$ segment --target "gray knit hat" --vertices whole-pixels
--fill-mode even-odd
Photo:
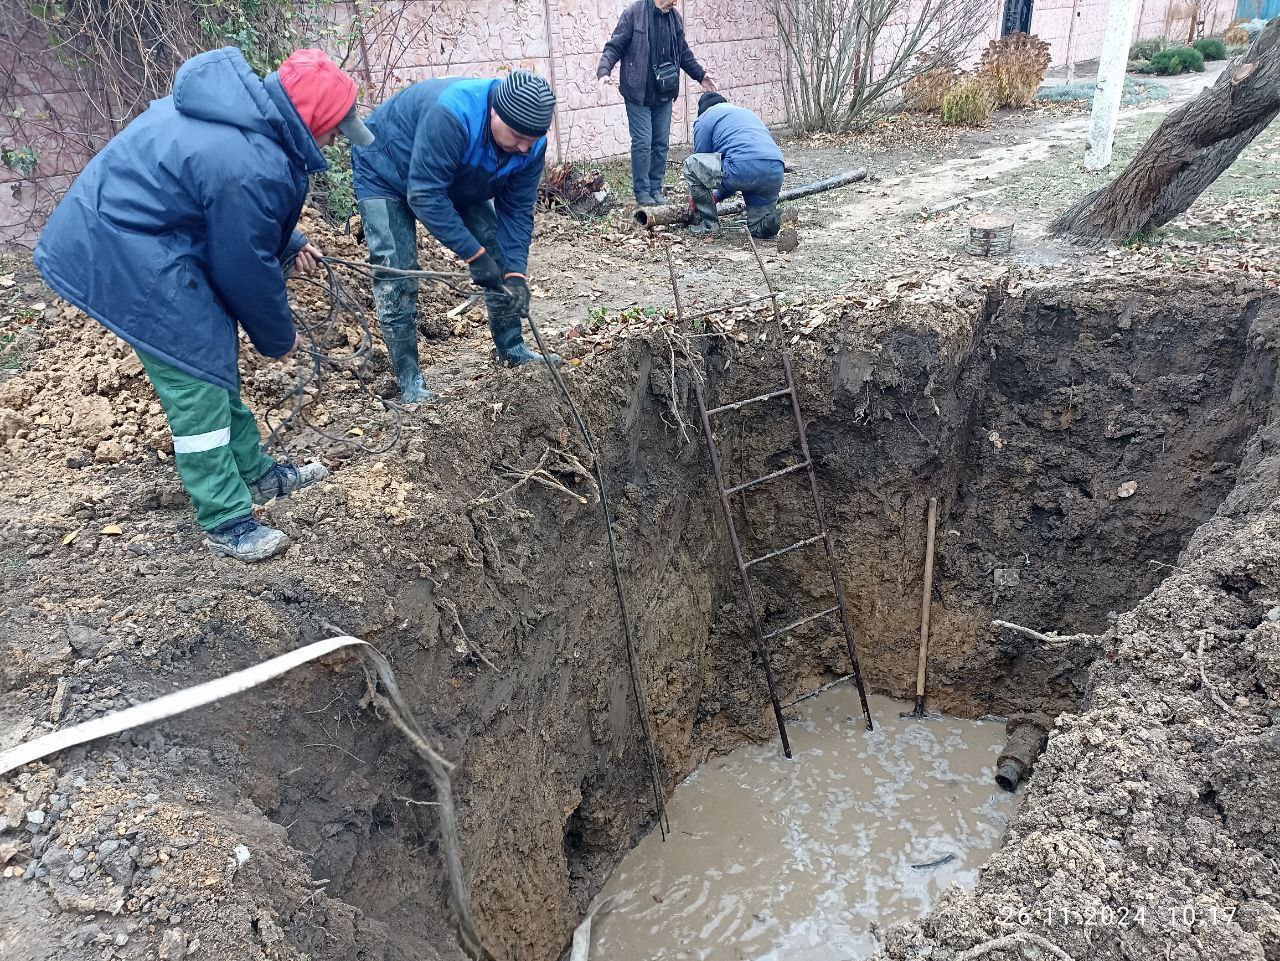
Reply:
[[[492,104],[499,117],[515,131],[526,136],[540,137],[546,134],[551,125],[556,101],[555,94],[545,79],[529,71],[517,69],[499,84],[493,96]]]

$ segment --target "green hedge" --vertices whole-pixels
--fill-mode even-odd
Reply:
[[[1216,38],[1202,38],[1193,44],[1194,49],[1198,51],[1206,61],[1222,60],[1227,58],[1226,46],[1223,40]]]
[[[1153,56],[1150,61],[1152,72],[1162,75],[1173,75],[1188,72],[1203,72],[1205,60],[1203,55],[1197,49],[1186,47],[1173,47],[1161,51]]]

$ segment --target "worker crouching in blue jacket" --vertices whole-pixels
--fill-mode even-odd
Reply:
[[[528,315],[527,267],[535,207],[556,96],[543,78],[519,69],[504,79],[441,78],[417,82],[384,103],[367,118],[377,143],[352,150],[355,189],[371,264],[409,270],[419,269],[415,219],[468,265],[474,282],[485,288],[490,326],[500,361],[512,366],[530,362],[557,362],[529,349],[524,342],[520,319]],[[416,278],[374,277],[374,297],[379,322],[406,404],[430,401],[420,368],[417,329],[419,283]]]
[[[241,401],[238,356],[240,330],[265,356],[285,358],[300,346],[285,286],[284,267],[319,270],[321,253],[295,229],[307,194],[308,176],[327,169],[320,149],[342,131],[355,142],[371,140],[356,112],[357,85],[319,50],[297,50],[271,76],[259,79],[238,49],[229,47],[196,56],[177,70],[172,95],[157,101],[113,138],[87,165],[49,219],[33,257],[50,288],[134,346],[156,390],[172,431],[176,465],[212,551],[244,561],[259,561],[283,551],[290,542],[284,533],[256,522],[252,507],[321,480],[329,471],[321,464],[279,464],[263,452],[255,417]]]
[[[740,191],[744,196],[748,229],[755,238],[768,239],[777,235],[782,225],[777,203],[784,176],[783,154],[765,125],[756,114],[745,108],[732,105],[720,93],[710,92],[700,96],[694,128],[694,153],[684,161],[683,170],[690,187],[690,202],[700,222],[690,228],[691,234],[713,235],[720,229],[716,203]]]

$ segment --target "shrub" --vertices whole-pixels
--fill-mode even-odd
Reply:
[[[1125,106],[1133,106],[1156,100],[1166,99],[1169,95],[1168,88],[1149,80],[1126,76],[1123,89],[1122,102]],[[1069,102],[1086,103],[1094,99],[1096,88],[1096,82],[1082,82],[1069,85],[1061,84],[1048,87],[1037,93],[1036,100],[1043,102]]]
[[[903,96],[906,107],[911,110],[931,113],[940,111],[946,94],[960,82],[962,74],[957,69],[950,67],[937,67],[922,72],[911,78],[904,87]]]
[[[991,42],[982,55],[978,70],[979,75],[989,88],[989,94],[996,107],[1027,107],[1035,96],[1051,60],[1049,45],[1037,37],[1021,33],[1012,33]]]
[[[1246,47],[1249,43],[1249,34],[1241,24],[1234,24],[1225,31],[1223,38],[1225,45],[1229,47]]]
[[[1152,57],[1150,64],[1153,72],[1162,75],[1173,75],[1191,71],[1198,72],[1204,72],[1204,58],[1200,52],[1192,48],[1186,47],[1172,47],[1158,53]]]
[[[1149,38],[1151,39],[1140,40],[1132,44],[1129,54],[1129,60],[1136,61],[1149,61],[1158,53],[1166,49],[1170,45],[1165,38]]]
[[[328,170],[314,177],[311,186],[311,200],[331,219],[338,222],[348,222],[356,210],[350,149],[346,144],[335,144],[323,149],[323,153],[329,164]]]
[[[971,76],[963,77],[944,97],[941,110],[943,123],[950,125],[965,126],[985,126],[995,108],[995,100],[983,76]]]
[[[1226,59],[1227,55],[1226,45],[1223,40],[1216,38],[1203,38],[1193,43],[1193,48],[1201,54],[1206,61],[1213,61]]]

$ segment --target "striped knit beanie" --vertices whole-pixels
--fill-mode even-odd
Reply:
[[[526,136],[540,137],[546,134],[551,125],[556,101],[555,95],[547,81],[534,73],[524,70],[515,70],[499,84],[493,96],[493,108],[504,122],[515,131]]]

